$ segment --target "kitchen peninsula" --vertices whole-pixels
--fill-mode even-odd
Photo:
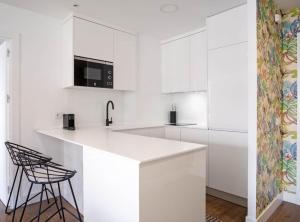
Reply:
[[[102,127],[92,127],[88,128],[79,128],[75,131],[69,131],[61,129],[41,130],[36,131],[40,134],[55,138],[64,142],[64,158],[67,162],[71,160],[74,168],[79,171],[75,187],[82,196],[79,200],[79,205],[84,216],[85,221],[124,222],[180,222],[184,221],[195,222],[205,221],[205,195],[206,173],[206,145],[197,144],[129,134]]]

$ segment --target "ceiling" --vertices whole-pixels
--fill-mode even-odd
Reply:
[[[248,0],[0,0],[1,2],[51,16],[62,18],[66,17],[70,12],[74,11],[105,22],[129,29],[133,31],[151,34],[161,39],[167,38],[179,34],[193,30],[204,26],[206,17],[239,5],[244,3]],[[179,9],[176,13],[163,14],[160,10],[161,4],[170,3],[178,5]],[[79,7],[74,9],[73,5],[74,3],[79,4]]]
[[[285,10],[289,10],[296,7],[300,7],[300,0],[275,0],[275,1],[278,5],[280,9]]]

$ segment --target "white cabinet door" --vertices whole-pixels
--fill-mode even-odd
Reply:
[[[195,143],[201,144],[208,145],[208,130],[202,129],[190,128],[186,128],[182,127],[181,130],[181,141]],[[207,148],[206,157],[206,184],[208,187],[209,176],[208,169],[209,167],[208,162],[208,153],[209,147]]]
[[[189,43],[189,38],[183,38],[178,40],[167,43],[162,46],[162,90],[164,93],[185,92],[189,90],[189,66],[190,56],[189,47],[190,41]]]
[[[113,62],[113,52],[114,36],[113,29],[108,28],[92,22],[86,21],[86,20],[74,17],[74,55],[79,56],[90,58],[101,60],[109,61]]]
[[[180,127],[172,126],[166,126],[165,129],[165,135],[166,139],[176,140],[180,141],[181,140],[180,131]]]
[[[181,130],[181,140],[186,142],[197,143],[201,144],[208,145],[208,130],[193,128],[186,128],[182,127]]]
[[[115,31],[114,36],[115,41],[114,48],[114,58],[115,56],[114,63],[114,89],[121,90],[136,90],[136,82],[137,60],[137,40],[136,36],[123,32]]]
[[[207,20],[208,42],[208,48],[213,49],[225,46],[242,42],[247,41],[247,6],[243,5],[238,7],[216,15],[208,18]]]
[[[243,133],[215,131],[209,131],[209,148],[208,152],[209,158],[208,160],[209,164],[209,187],[218,190],[232,194],[242,197],[247,198],[247,160],[248,162],[247,153],[247,133]]]
[[[247,79],[247,42],[214,50],[210,50],[208,53],[208,62],[209,96],[209,127],[212,129],[227,129],[239,131],[247,131],[247,112],[248,114],[247,106],[248,102],[247,97],[248,97],[247,86],[248,88]]]
[[[174,58],[173,60],[174,45],[172,44],[165,44],[161,46],[162,59],[161,65],[162,83],[162,92],[164,93],[168,93],[173,92],[173,81],[171,81],[174,71],[175,68],[173,62]]]
[[[198,33],[190,37],[190,83],[189,90],[192,91],[203,91],[207,90],[207,40],[206,31],[205,31]]]

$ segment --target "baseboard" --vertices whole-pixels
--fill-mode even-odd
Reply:
[[[283,192],[283,201],[284,201],[298,205],[300,205],[300,195],[298,193],[296,194],[291,193],[287,192]]]
[[[257,222],[256,218],[252,218],[248,216],[246,218],[246,222]]]
[[[260,215],[257,219],[257,222],[266,222],[276,210],[281,204],[283,200],[283,193],[281,193],[278,195],[277,196]]]
[[[247,207],[247,199],[231,194],[221,191],[208,187],[206,187],[206,193],[212,196],[228,201],[241,206],[246,207]]]

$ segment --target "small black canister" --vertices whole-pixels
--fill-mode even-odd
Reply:
[[[174,104],[172,104],[172,107],[170,113],[170,124],[172,125],[176,125],[176,105]]]

